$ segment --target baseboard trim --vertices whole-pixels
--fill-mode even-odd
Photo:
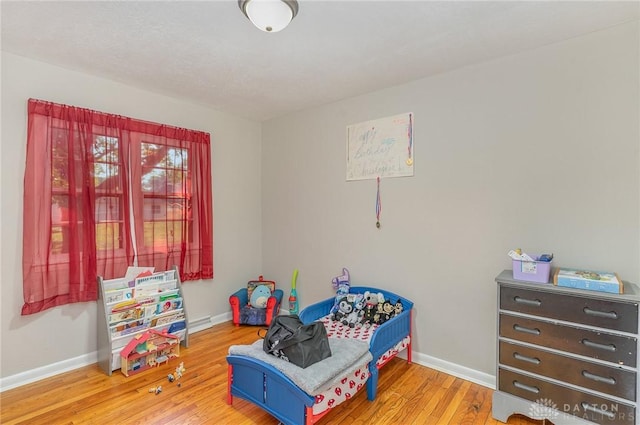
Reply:
[[[53,376],[82,367],[97,363],[98,360],[97,351],[80,356],[37,368],[0,379],[0,392],[28,384]]]
[[[232,313],[228,312],[230,313],[226,313],[214,316],[206,316],[189,322],[189,334],[195,333],[210,328],[215,325],[230,321],[232,320]]]
[[[413,362],[448,374],[460,378],[489,388],[495,390],[496,386],[496,377],[492,375],[450,362],[431,356],[422,353],[412,352],[412,359]]]
[[[211,317],[212,326],[215,325],[230,321],[233,319],[232,312],[222,314]]]
[[[206,316],[201,318],[193,320],[189,322],[189,335],[212,327],[213,325],[211,320],[211,316]]]
[[[28,384],[53,376],[82,367],[91,365],[98,362],[98,356],[97,351],[70,359],[65,360],[6,377],[0,379],[0,393],[4,391]],[[189,335],[210,328],[216,324],[232,320],[232,313],[228,313],[215,316],[216,317],[206,316],[189,322]]]
[[[53,376],[79,368],[97,363],[97,351],[91,353],[37,368],[0,379],[0,393],[4,391],[35,382]],[[413,352],[412,357],[413,362],[495,390],[496,377],[488,374],[421,353]],[[189,322],[189,335],[209,328],[215,325],[233,320],[230,312],[221,315],[207,316]],[[407,358],[404,351],[399,357]]]

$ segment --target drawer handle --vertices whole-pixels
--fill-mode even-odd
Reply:
[[[517,303],[524,304],[537,307],[541,306],[542,302],[540,300],[536,299],[530,300],[532,299],[523,298],[519,296],[515,296],[513,300]]]
[[[541,331],[539,329],[535,328],[529,328],[516,324],[513,327],[514,330],[520,332],[526,333],[534,335],[540,335]]]
[[[581,405],[584,410],[592,412],[603,415],[607,417],[612,420],[615,419],[616,414],[610,411],[598,408],[589,404],[585,402],[582,402]]]
[[[605,344],[593,342],[587,339],[584,339],[580,342],[584,345],[591,348],[595,348],[613,352],[617,351],[616,350],[616,346],[613,344]]]
[[[604,377],[599,375],[593,374],[585,370],[582,371],[582,376],[589,379],[593,380],[597,382],[608,383],[606,384],[614,385],[616,384],[616,380],[614,378],[610,377]]]
[[[513,356],[515,359],[527,362],[534,364],[539,365],[541,362],[539,358],[531,357],[523,355],[517,352],[513,352]]]
[[[582,310],[585,314],[601,318],[616,319],[618,319],[618,314],[614,311],[607,312],[603,311],[595,310],[588,308],[590,307],[586,307]]]
[[[534,386],[523,384],[517,381],[513,381],[513,385],[517,388],[521,389],[537,394],[540,392],[540,389]]]

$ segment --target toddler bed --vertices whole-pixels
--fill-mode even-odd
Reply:
[[[386,322],[368,327],[350,327],[331,320],[330,314],[335,302],[334,297],[309,306],[302,310],[299,315],[304,324],[319,320],[325,324],[333,356],[304,369],[262,352],[262,339],[249,346],[233,346],[229,348],[228,365],[228,390],[227,403],[231,405],[234,396],[245,399],[264,409],[286,425],[314,424],[334,407],[351,398],[366,384],[368,399],[372,401],[376,398],[379,369],[400,352],[407,349],[407,361],[411,363],[411,328],[412,302],[391,292],[368,287],[351,287],[349,293],[363,294],[367,291],[371,293],[381,293],[385,299],[402,303],[402,312]],[[328,369],[325,376],[318,377],[321,368]],[[306,381],[314,381],[311,385]]]

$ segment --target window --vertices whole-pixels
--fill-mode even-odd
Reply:
[[[136,232],[143,235],[145,249],[164,250],[175,249],[183,239],[192,242],[193,238],[190,214],[190,193],[188,163],[188,150],[183,148],[168,147],[152,143],[142,143],[141,148],[142,179],[141,194],[143,201],[142,221],[136,224]]]
[[[125,232],[124,212],[124,192],[125,183],[121,172],[122,168],[119,150],[119,138],[99,135],[94,138],[91,153],[93,160],[93,177],[92,182],[95,189],[95,202],[94,213],[96,237],[96,249],[98,253],[105,251],[123,249],[123,236]]]
[[[210,137],[208,133],[183,129],[37,100],[30,100],[25,181],[23,240],[23,284],[25,302],[21,314],[31,314],[58,305],[97,299],[97,275],[112,278],[124,275],[128,265],[151,266],[163,271],[177,264],[183,281],[213,277],[212,212],[210,154]]]
[[[50,253],[54,259],[53,263],[62,263],[66,261],[73,238],[70,230],[71,224],[83,226],[83,208],[77,207],[83,203],[82,182],[83,159],[79,149],[74,149],[74,145],[80,143],[79,135],[75,132],[72,143],[67,143],[68,132],[62,128],[52,128],[52,133],[51,216],[51,244]],[[124,229],[123,192],[124,184],[122,180],[118,138],[99,135],[95,135],[89,152],[93,159],[93,177],[92,181],[95,191],[95,238],[97,251],[122,249]],[[69,168],[69,161],[77,162],[76,167]],[[68,173],[71,169],[75,170],[73,179]],[[75,212],[77,216],[70,218],[70,212]],[[68,154],[71,148],[73,154]]]

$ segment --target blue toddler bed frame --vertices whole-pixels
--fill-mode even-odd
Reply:
[[[312,425],[331,410],[329,409],[317,415],[313,414],[314,397],[304,392],[292,381],[277,369],[255,358],[231,354],[227,358],[228,366],[228,387],[227,404],[232,405],[233,395],[250,401],[268,412],[286,425]],[[368,366],[370,376],[367,382],[367,400],[374,401],[377,392],[378,370],[394,356],[379,362],[382,356],[407,337],[411,337],[412,302],[391,292],[369,287],[351,287],[349,293],[362,293],[366,291],[383,294],[385,298],[395,302],[401,300],[403,307],[403,312],[378,327],[369,341],[370,349],[373,359]],[[310,323],[330,314],[335,301],[335,296],[307,307],[300,312],[299,316],[305,324]],[[410,339],[407,348],[407,361],[411,364],[412,354]]]

